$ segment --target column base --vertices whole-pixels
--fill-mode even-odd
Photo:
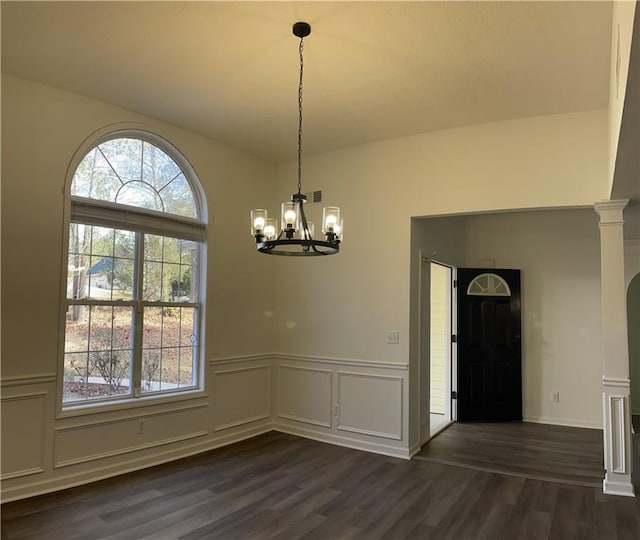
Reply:
[[[625,477],[620,479],[611,479],[607,473],[603,482],[603,493],[609,495],[625,496],[630,497],[635,497],[635,491],[633,485],[628,478]]]

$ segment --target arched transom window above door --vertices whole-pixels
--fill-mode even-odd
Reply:
[[[506,281],[495,273],[484,273],[477,276],[469,285],[467,289],[467,295],[476,296],[511,296],[511,291]]]

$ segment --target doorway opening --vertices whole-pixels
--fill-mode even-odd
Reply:
[[[452,422],[452,356],[452,295],[453,268],[436,262],[430,262],[430,312],[429,321],[430,349],[429,353],[430,395],[429,411],[430,415],[429,430],[430,438],[440,432]]]

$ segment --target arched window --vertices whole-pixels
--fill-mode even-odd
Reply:
[[[492,273],[483,273],[474,278],[467,288],[467,295],[476,296],[511,296],[511,292],[509,286],[505,280],[496,274]]]
[[[200,183],[186,159],[165,140],[146,132],[128,131],[113,133],[102,139],[86,153],[75,170],[70,187],[71,208],[68,244],[63,389],[63,407],[197,390],[200,386],[202,327],[202,303],[201,286],[204,273],[204,245],[206,234],[206,207]]]

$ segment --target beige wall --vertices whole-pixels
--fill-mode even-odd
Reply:
[[[611,40],[612,38],[611,51],[609,97],[609,194],[613,184],[613,178],[626,91],[626,84],[628,76],[636,1],[632,0],[617,0],[613,3]]]
[[[211,224],[208,240],[208,299],[206,358],[261,352],[273,349],[270,320],[263,313],[273,308],[267,286],[274,278],[268,263],[254,253],[249,232],[248,211],[268,200],[270,183],[274,181],[274,166],[213,141],[105,103],[10,77],[2,78],[2,372],[3,377],[55,373],[57,363],[59,310],[63,236],[68,233],[63,226],[64,189],[68,166],[76,150],[90,134],[103,127],[120,123],[135,123],[164,137],[176,146],[192,164],[202,183],[207,197]]]
[[[380,142],[304,158],[303,190],[323,189],[326,202],[341,206],[345,222],[345,240],[340,256],[318,261],[274,260],[277,276],[277,342],[284,352],[405,362],[408,356],[410,219],[414,216],[524,208],[588,205],[607,196],[606,168],[607,164],[606,111],[594,111],[482,125]],[[295,162],[278,166],[280,196],[284,201],[295,189]],[[386,331],[400,329],[400,345],[386,346]],[[310,338],[310,330],[318,331],[318,339]]]
[[[469,218],[467,224],[467,266],[473,266],[483,259],[492,258],[498,268],[518,268],[522,270],[523,379],[523,414],[525,419],[540,422],[592,427],[600,427],[602,422],[601,397],[602,360],[601,323],[600,257],[598,217],[592,208],[576,210],[560,210],[475,216]],[[551,392],[560,392],[560,402],[552,403]]]
[[[345,242],[340,255],[320,261],[275,261],[277,289],[276,341],[284,353],[405,363],[409,357],[409,332],[417,333],[417,304],[412,304],[410,325],[410,271],[417,260],[410,250],[411,217],[507,209],[586,205],[607,197],[607,111],[592,111],[481,125],[379,142],[304,158],[303,190],[323,189],[326,202],[341,206],[345,222]],[[278,167],[280,195],[284,200],[295,186],[295,162]],[[410,447],[419,443],[417,393],[411,392]],[[400,330],[400,344],[392,345],[385,343],[388,330]],[[411,365],[418,363],[417,346],[411,346]],[[417,386],[415,368],[410,375],[412,389]]]

